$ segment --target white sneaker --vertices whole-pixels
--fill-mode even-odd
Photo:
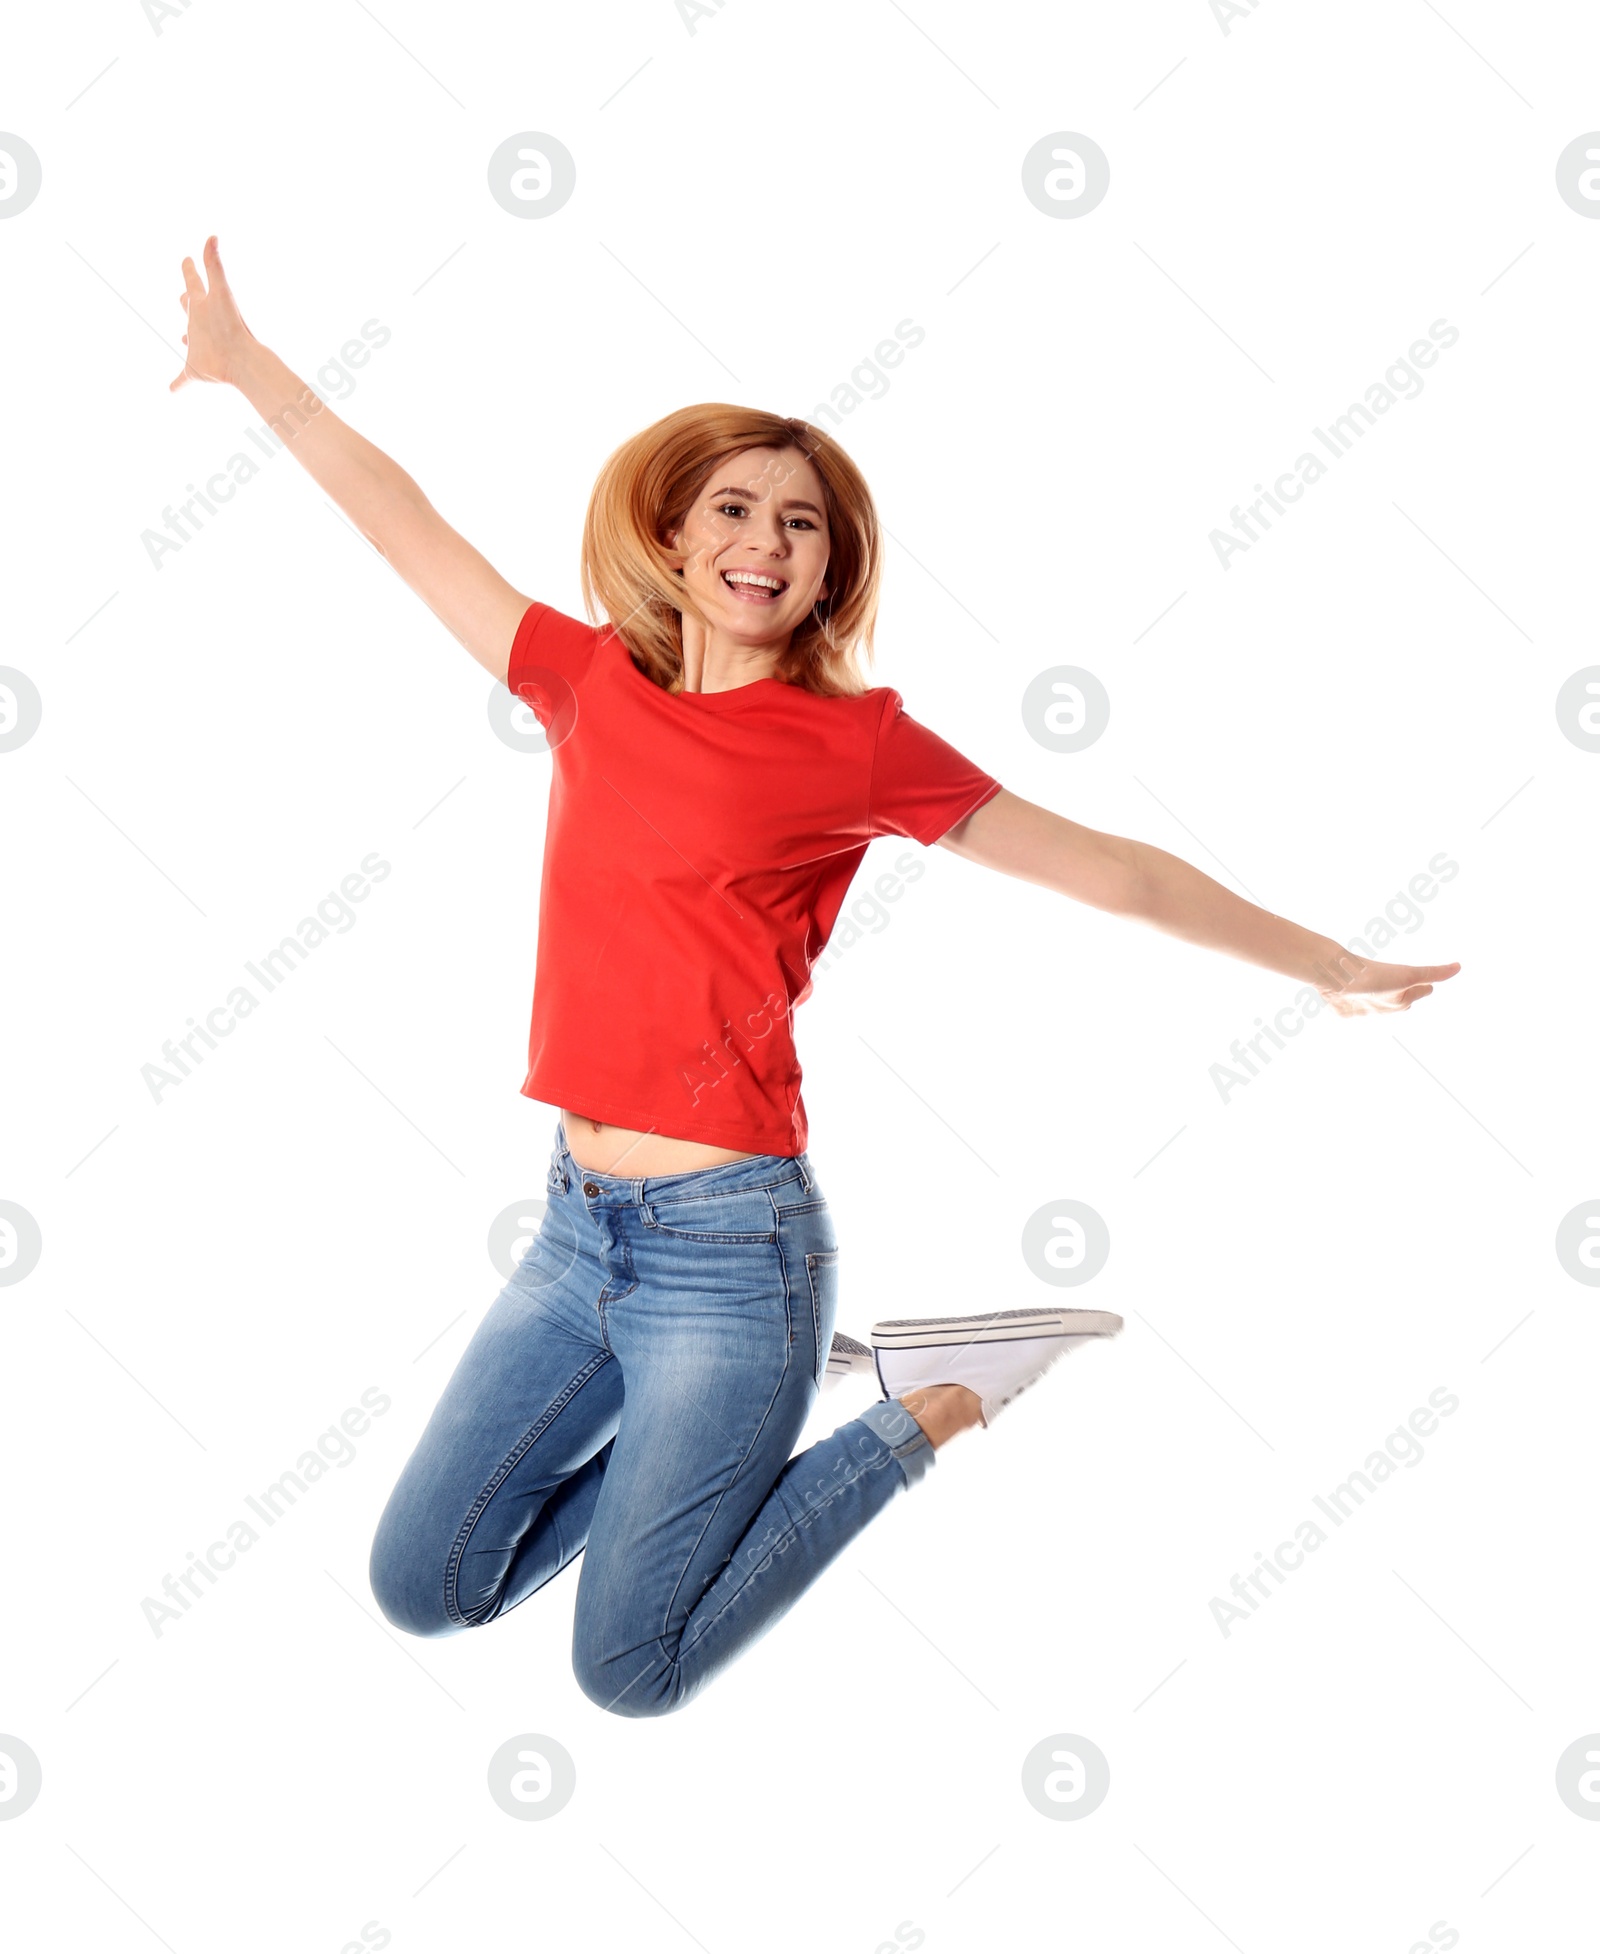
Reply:
[[[1109,1312],[1067,1309],[1020,1309],[942,1318],[890,1320],[875,1324],[871,1333],[877,1374],[885,1398],[899,1398],[915,1388],[947,1383],[964,1385],[980,1396],[983,1425],[1062,1357],[1097,1339],[1113,1336],[1123,1328],[1123,1318]]]
[[[876,1376],[873,1351],[855,1339],[836,1331],[833,1336],[822,1385],[825,1392],[836,1387],[843,1378],[852,1374]]]

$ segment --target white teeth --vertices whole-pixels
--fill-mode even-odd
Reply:
[[[780,580],[754,573],[737,570],[723,573],[725,581],[747,584],[779,592],[784,586]]]

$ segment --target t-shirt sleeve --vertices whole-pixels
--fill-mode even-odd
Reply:
[[[962,819],[1001,791],[1001,783],[905,711],[900,693],[890,689],[878,727],[868,799],[868,830],[870,836],[897,835],[913,838],[925,846],[934,844]]]
[[[513,695],[523,700],[548,730],[553,722],[570,723],[576,712],[577,698],[591,666],[602,631],[535,601],[520,619],[511,650],[506,684]]]

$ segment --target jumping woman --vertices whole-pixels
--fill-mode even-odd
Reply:
[[[322,488],[476,660],[536,714],[552,753],[526,1096],[559,1109],[540,1229],[471,1339],[380,1517],[369,1575],[384,1615],[414,1635],[446,1635],[498,1619],[584,1554],[576,1595],[573,1668],[591,1701],[626,1717],[674,1711],[775,1622],[843,1549],[965,1429],[983,1425],[1065,1354],[1122,1328],[1115,1314],[1048,1307],[878,1322],[868,1347],[834,1334],[839,1245],[808,1143],[792,1020],[871,838],[905,836],[1301,981],[1340,1016],[1404,1010],[1460,967],[1373,963],[1246,901],[1160,848],[1083,827],[1015,795],[906,712],[896,690],[864,685],[878,598],[882,535],[865,481],[836,441],[804,421],[726,404],[681,408],[625,443],[603,467],[589,505],[580,567],[590,625],[527,599],[440,517],[412,478],[342,420],[244,325],[211,237],[201,273],[185,258],[186,361],[179,378],[235,385]],[[831,1371],[874,1375],[882,1399],[800,1454],[791,1452]]]

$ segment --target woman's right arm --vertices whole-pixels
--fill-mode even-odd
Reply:
[[[227,282],[213,236],[203,248],[207,282],[203,282],[191,258],[183,260],[186,362],[170,391],[194,379],[233,384],[354,525],[480,664],[505,683],[512,640],[529,603],[434,509],[412,477],[347,424],[245,326]]]

